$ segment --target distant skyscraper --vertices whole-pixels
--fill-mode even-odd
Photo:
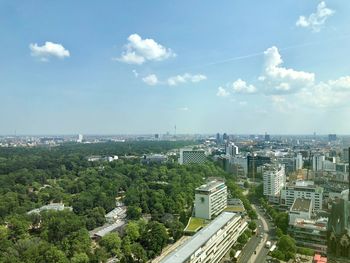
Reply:
[[[238,146],[237,147],[234,143],[230,142],[232,143],[228,143],[226,146],[226,154],[232,156],[238,155],[239,151]]]
[[[303,158],[301,153],[298,153],[295,159],[295,169],[298,170],[302,169],[303,167]]]
[[[155,134],[155,139],[159,139],[159,134]]]
[[[270,141],[270,135],[266,133],[265,132],[265,136],[264,140],[266,141]]]
[[[221,143],[221,138],[220,133],[217,133],[216,136],[216,143],[219,144]]]
[[[81,134],[79,134],[78,137],[77,141],[78,143],[82,143],[83,139],[83,135]]]
[[[314,171],[319,171],[323,170],[323,164],[325,160],[325,157],[326,156],[317,154],[313,156],[313,160],[312,167]]]
[[[329,134],[328,136],[328,140],[329,142],[334,141],[338,140],[337,139],[337,138],[336,134]]]
[[[224,141],[229,139],[228,135],[225,133],[223,135],[223,139]]]

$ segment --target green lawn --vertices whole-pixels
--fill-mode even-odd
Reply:
[[[224,211],[229,212],[234,212],[238,213],[239,212],[243,212],[245,211],[244,207],[240,206],[229,206],[227,207],[226,207]]]
[[[206,225],[206,220],[201,218],[192,217],[191,216],[190,221],[186,229],[185,228],[185,232],[196,232],[204,226]]]

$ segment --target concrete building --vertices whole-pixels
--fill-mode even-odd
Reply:
[[[295,158],[295,170],[297,171],[302,169],[303,167],[303,158],[301,153],[300,154],[299,152]]]
[[[238,146],[237,146],[233,143],[232,142],[230,143],[227,145],[226,144],[225,151],[226,149],[226,154],[230,156],[235,156],[239,154],[239,151]]]
[[[325,157],[326,156],[317,154],[313,156],[312,161],[312,167],[313,171],[322,171],[323,169],[323,162],[325,161]]]
[[[323,188],[321,187],[315,186],[313,181],[298,181],[291,183],[287,184],[285,188],[281,191],[281,203],[286,205],[289,209],[292,206],[296,198],[303,198],[310,199],[312,204],[312,209],[315,210],[322,210],[323,194]]]
[[[268,198],[270,202],[277,203],[279,203],[281,190],[282,190],[285,185],[286,181],[284,166],[280,164],[273,164],[269,165],[265,165],[263,173],[263,194]]]
[[[180,155],[179,162],[180,164],[197,163],[204,163],[206,160],[206,155],[204,150],[200,150],[184,149],[180,149]]]
[[[267,156],[247,156],[248,175],[248,177],[252,178],[256,178],[257,176],[257,167],[261,166],[265,164],[271,163],[271,158]]]
[[[159,164],[167,162],[168,158],[166,155],[160,154],[150,154],[148,155],[144,155],[141,159],[141,163],[146,164],[157,163]]]
[[[215,180],[201,186],[195,189],[195,217],[207,219],[211,219],[221,213],[227,206],[227,188],[224,182]]]
[[[210,263],[218,263],[231,248],[238,238],[245,230],[247,227],[247,222],[239,215],[235,213],[224,212],[209,224],[163,259],[159,263]]]
[[[295,240],[297,245],[303,247],[307,247],[312,249],[318,252],[326,253],[327,249],[327,227],[328,219],[326,218],[312,219],[312,203],[310,199],[296,198],[289,212],[289,223],[288,232]]]

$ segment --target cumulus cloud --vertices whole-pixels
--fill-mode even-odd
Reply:
[[[285,93],[289,93],[296,92],[300,89],[306,86],[313,84],[315,79],[315,75],[316,74],[302,71],[299,71],[281,66],[283,63],[281,56],[277,47],[274,46],[267,49],[264,53],[265,59],[265,63],[263,75],[259,77],[259,81],[265,82],[265,86],[269,87],[271,92]]]
[[[32,56],[37,57],[42,61],[47,61],[52,57],[56,57],[62,59],[66,57],[70,57],[70,52],[66,49],[65,49],[63,45],[55,43],[48,41],[46,41],[44,45],[40,46],[36,43],[32,44],[32,42],[29,46],[31,53]]]
[[[347,106],[350,99],[350,76],[344,76],[346,77],[341,77],[335,80],[329,80],[325,82],[320,82],[311,87],[307,89],[303,89],[298,95],[298,100],[302,101],[305,104],[309,106],[321,108],[338,107],[342,107]]]
[[[120,58],[116,58],[116,60],[130,64],[135,64],[140,65],[147,61],[161,61],[171,57],[175,57],[176,55],[172,50],[163,46],[152,39],[143,39],[137,34],[133,34],[128,37],[128,43],[124,46],[125,49]]]
[[[256,86],[250,85],[249,86],[246,82],[239,78],[240,79],[238,79],[232,83],[232,87],[234,92],[237,93],[255,93],[257,91],[255,87]]]
[[[267,49],[264,53],[264,68],[262,74],[258,79],[256,85],[259,89],[252,85],[248,85],[245,81],[238,79],[234,82],[226,87],[232,86],[234,93],[253,93],[258,90],[270,100],[272,106],[280,112],[285,113],[290,112],[298,108],[305,107],[323,109],[345,107],[349,107],[350,95],[350,76],[344,76],[334,79],[322,81],[316,81],[316,77],[314,73],[310,72],[300,71],[290,68],[286,68],[282,66],[283,60],[279,52],[278,48],[273,46]],[[217,96],[225,97],[229,97],[229,93],[223,88],[219,86]]]
[[[172,86],[176,86],[176,85],[188,82],[192,82],[194,83],[199,82],[203,80],[205,80],[208,78],[204,75],[200,74],[193,75],[188,73],[186,73],[182,75],[178,75],[170,77],[169,77],[167,81],[168,85]]]
[[[218,90],[216,94],[218,97],[228,97],[230,94],[227,90],[220,86],[219,88],[218,86]]]
[[[309,17],[301,16],[299,18],[296,22],[296,26],[305,28],[309,28],[313,31],[315,32],[319,32],[324,24],[325,24],[326,20],[335,13],[335,11],[329,8],[327,8],[326,3],[323,1],[318,4],[316,12],[309,15]]]
[[[157,85],[159,82],[157,76],[155,74],[151,74],[147,76],[143,78],[142,77],[143,82],[144,82],[148,85],[153,86]]]

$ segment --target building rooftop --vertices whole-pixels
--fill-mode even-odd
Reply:
[[[211,181],[198,187],[197,189],[196,187],[196,190],[201,191],[210,191],[223,184],[225,184],[225,182],[224,181],[214,180],[212,181]]]
[[[204,246],[209,239],[213,236],[232,219],[236,216],[240,216],[238,214],[234,213],[227,212],[223,212],[222,214],[215,219],[208,225],[179,247],[161,261],[161,263],[179,263],[184,262],[194,254],[200,247]]]
[[[310,199],[300,198],[296,198],[291,208],[291,211],[298,212],[309,212],[311,208],[312,204]]]

